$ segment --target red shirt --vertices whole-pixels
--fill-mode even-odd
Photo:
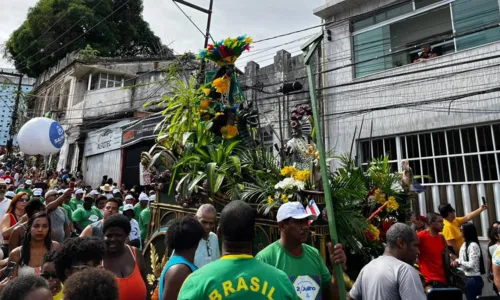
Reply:
[[[418,257],[418,261],[421,273],[425,276],[425,282],[436,281],[443,283],[446,283],[446,279],[444,270],[443,265],[443,261],[442,254],[446,248],[440,233],[436,236],[431,236],[428,230],[423,230],[417,234],[420,243],[419,248],[420,253]]]

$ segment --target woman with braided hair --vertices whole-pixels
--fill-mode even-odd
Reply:
[[[50,220],[46,212],[38,212],[28,221],[28,228],[22,244],[21,246],[14,249],[9,256],[9,260],[15,262],[17,265],[14,273],[14,277],[24,274],[35,274],[39,275],[43,260],[46,253],[59,247],[59,243],[55,241],[52,241]]]

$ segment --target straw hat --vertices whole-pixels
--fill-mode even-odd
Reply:
[[[104,184],[106,185],[100,187],[101,190],[105,192],[112,192],[113,188],[111,185],[107,184]]]

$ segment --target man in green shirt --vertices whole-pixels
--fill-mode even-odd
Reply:
[[[66,199],[65,199],[62,205],[62,206],[65,210],[68,216],[68,220],[69,219],[71,223],[72,221],[72,212],[71,208],[69,204],[71,199],[71,197],[70,197]],[[61,189],[57,191],[57,196],[59,197],[63,195],[65,190]]]
[[[240,201],[232,201],[224,207],[221,213],[219,225],[222,236],[222,258],[207,265],[193,273],[185,280],[178,297],[181,300],[204,299],[221,299],[255,300],[274,299],[293,300],[298,299],[293,286],[284,272],[259,261],[252,256],[252,243],[255,233],[255,210],[247,203]]]
[[[72,211],[73,212],[77,210],[78,208],[82,208],[84,203],[84,201],[82,200],[84,193],[83,189],[77,189],[75,192],[75,197],[71,199],[69,205]]]
[[[94,223],[102,219],[103,215],[97,208],[93,206],[94,200],[92,197],[85,197],[83,207],[78,208],[72,213],[72,218],[74,225],[78,232],[82,232],[89,224]]]
[[[22,192],[28,193],[30,196],[34,193],[33,192],[30,188],[32,184],[32,181],[30,180],[26,180],[24,184],[24,186],[25,187],[16,189],[15,194]]]
[[[141,193],[138,200],[140,201],[134,206],[134,211],[135,215],[134,219],[137,221],[138,221],[142,211],[148,206],[149,201],[149,197],[145,193]]]
[[[140,217],[139,218],[139,225],[141,237],[143,244],[147,235],[147,232],[148,226],[150,222],[151,216],[151,212],[148,204],[148,206],[141,213]],[[151,203],[155,201],[157,196],[153,195],[149,197],[149,203]]]
[[[280,234],[280,240],[276,241],[265,248],[257,254],[256,259],[266,263],[286,273],[293,285],[299,299],[315,299],[338,300],[338,288],[335,279],[330,273],[317,249],[304,243],[308,240],[309,234],[309,222],[317,219],[316,215],[307,213],[303,206],[300,202],[288,202],[280,206],[277,215],[278,226]],[[339,244],[334,247],[329,242],[328,247],[330,257],[330,261],[336,264],[344,264],[346,261],[346,257],[341,245]]]

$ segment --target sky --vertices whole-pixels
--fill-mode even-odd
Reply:
[[[257,40],[321,24],[321,19],[313,15],[312,10],[323,4],[325,0],[254,0],[250,1],[232,0],[214,0],[211,34],[216,41],[231,36],[246,34]],[[163,43],[169,45],[175,52],[182,53],[189,50],[195,53],[203,47],[204,37],[190,22],[182,13],[171,0],[144,0],[144,18],[150,25],[155,34],[161,38]],[[241,56],[239,62],[240,66],[251,60],[258,62],[262,66],[271,64],[274,54],[281,49],[285,49],[295,55],[300,52],[299,46],[305,42],[305,38],[312,35],[321,29],[317,28],[312,30],[265,42],[254,44],[249,57]],[[4,44],[14,30],[19,27],[26,18],[29,7],[33,7],[37,0],[22,0],[18,1],[6,0],[0,0],[0,45]],[[185,12],[202,31],[206,30],[207,15],[185,6],[180,5]],[[187,0],[192,3],[207,8],[210,0]],[[13,67],[10,63],[0,57],[0,67]],[[272,49],[267,49],[286,43],[291,43]]]

